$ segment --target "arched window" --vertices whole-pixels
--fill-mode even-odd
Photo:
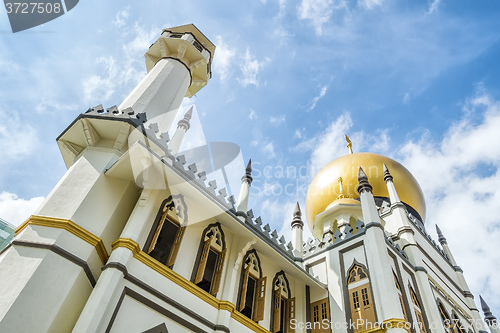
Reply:
[[[291,329],[290,321],[295,318],[295,298],[292,298],[289,283],[283,271],[279,271],[273,280],[273,292],[272,317],[271,322],[272,324],[271,329],[272,333],[291,333],[295,330]]]
[[[267,277],[262,277],[262,271],[259,258],[255,250],[250,250],[245,256],[243,260],[242,271],[242,277],[240,287],[240,293],[238,309],[240,312],[249,318],[257,322],[263,320],[264,314],[265,293]]]
[[[452,317],[450,325],[451,330],[455,333],[465,333],[465,332],[457,314],[453,311],[452,312]]]
[[[186,228],[187,216],[186,207],[182,195],[174,196],[169,197],[163,201],[156,218],[155,222],[146,242],[144,250],[152,257],[167,266],[172,267],[175,262],[182,240]]]
[[[411,301],[412,299],[413,309],[414,313],[418,323],[419,329],[421,333],[426,333],[426,329],[424,323],[422,313],[421,306],[412,287],[410,286],[409,286]]]
[[[363,323],[360,325],[354,325],[354,332],[373,328],[373,324],[375,323],[375,316],[373,300],[367,272],[361,265],[356,264],[349,270],[348,281],[348,288],[351,307],[352,323]]]
[[[202,235],[202,242],[200,246],[198,257],[199,257],[198,263],[195,267],[196,272],[194,282],[197,286],[215,296],[218,292],[222,273],[226,250],[226,247],[224,234],[219,223],[215,223],[208,226],[204,231]]]
[[[393,270],[393,275],[395,283],[396,286],[398,291],[398,295],[400,303],[404,318],[405,321],[408,322],[408,319],[404,304],[403,299],[402,289],[401,288],[395,273]]]
[[[450,327],[450,319],[445,309],[441,302],[439,300],[438,307],[438,308],[442,322],[446,332],[451,332]]]

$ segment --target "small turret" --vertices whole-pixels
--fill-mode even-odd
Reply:
[[[397,192],[393,181],[393,177],[390,173],[390,172],[385,163],[383,165],[384,176],[384,180],[386,183],[389,195],[390,203],[392,204],[399,203],[400,201],[399,197]]]
[[[291,223],[292,231],[292,243],[294,255],[296,257],[302,258],[303,254],[303,228],[304,224],[302,220],[302,215],[299,204],[297,201],[293,214],[293,219]]]
[[[192,117],[193,107],[191,107],[186,113],[182,119],[178,122],[178,126],[172,138],[169,143],[168,148],[173,156],[176,156],[178,153],[184,137],[186,133],[190,127],[190,121]]]
[[[248,163],[244,174],[241,179],[242,182],[239,195],[238,200],[236,207],[237,207],[237,211],[241,211],[246,212],[248,208],[249,192],[250,187],[253,180],[251,173],[252,172],[251,159],[250,159]]]
[[[484,313],[484,319],[487,325],[489,326],[491,333],[500,333],[500,330],[497,319],[492,313],[489,307],[484,300],[480,294],[480,301],[483,313]]]

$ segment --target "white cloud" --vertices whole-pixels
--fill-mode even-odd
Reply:
[[[429,6],[429,10],[428,8],[427,14],[431,14],[437,11],[441,0],[432,0],[432,2]]]
[[[352,126],[352,121],[349,113],[344,113],[335,121],[330,124],[324,133],[321,134],[315,138],[315,143],[313,143],[309,140],[311,146],[315,146],[316,147],[311,154],[311,165],[314,170],[318,170],[336,158],[343,155],[348,152],[344,138],[344,136]],[[353,142],[357,142],[354,139]]]
[[[286,121],[286,116],[284,115],[280,115],[276,117],[272,116],[270,118],[270,123],[274,125],[279,125]]]
[[[213,62],[214,69],[214,73],[217,73],[220,77],[221,83],[225,80],[229,74],[232,63],[236,54],[234,50],[230,48],[222,38],[219,34],[216,38],[216,43],[217,47]]]
[[[128,20],[129,14],[130,6],[127,6],[126,8],[122,10],[117,13],[114,21],[113,22],[114,25],[120,28],[124,26],[126,23],[127,18]]]
[[[65,104],[55,100],[44,98],[40,103],[36,105],[35,109],[37,113],[41,113],[41,114],[53,112],[58,111],[56,112],[72,110],[71,111],[79,109],[79,105],[75,103]]]
[[[0,123],[0,150],[2,153],[2,158],[0,161],[0,166],[28,156],[39,148],[39,139],[35,128],[21,118],[18,112],[11,110],[8,113],[0,109],[0,118],[3,120]]]
[[[418,142],[409,141],[402,148],[403,164],[410,169],[419,182],[424,192],[428,208],[426,225],[429,229],[436,222],[444,232],[456,260],[463,269],[469,285],[475,295],[479,293],[490,295],[489,306],[500,308],[500,280],[496,278],[498,269],[490,263],[500,262],[500,253],[497,248],[497,243],[500,236],[500,185],[500,148],[497,144],[500,140],[500,102],[493,100],[485,94],[469,100],[464,108],[465,116],[461,121],[451,126],[443,139],[437,142],[431,142],[426,135]],[[480,122],[472,121],[479,118]]]
[[[381,6],[384,0],[359,0],[358,3],[358,5],[367,9],[371,9],[375,7],[376,6]]]
[[[271,142],[269,142],[264,145],[263,150],[268,156],[268,158],[272,158],[276,157],[274,146],[275,145]]]
[[[15,226],[19,226],[21,224],[40,206],[44,199],[44,197],[35,197],[28,200],[23,199],[18,197],[16,194],[8,192],[2,192],[0,195],[0,217]]]
[[[252,109],[250,109],[249,119],[252,120],[257,118],[257,116],[256,112]]]
[[[409,93],[405,93],[404,97],[403,98],[403,104],[408,104],[410,98]]]
[[[245,87],[249,85],[253,85],[258,86],[259,84],[257,77],[259,73],[266,61],[267,60],[259,61],[250,53],[248,47],[244,57],[244,61],[241,66],[242,76],[238,80],[241,85]]]
[[[325,96],[326,92],[327,92],[328,86],[323,86],[318,96],[314,97],[311,103],[311,105],[308,109],[307,112],[311,111],[315,108],[317,103],[321,98]]]
[[[301,131],[302,130],[296,129],[294,134],[294,138],[302,139],[303,137],[303,135]]]
[[[297,9],[297,14],[299,19],[304,20],[310,20],[315,29],[317,35],[322,35],[322,26],[329,21],[332,15],[334,10],[342,9],[347,8],[346,0],[302,0]]]
[[[147,50],[158,34],[159,29],[155,27],[148,30],[137,22],[134,25],[129,27],[126,25],[122,28],[123,32],[121,37],[125,40],[121,50],[116,51],[113,55],[108,54],[100,56],[95,60],[99,74],[90,74],[82,80],[84,102],[97,104],[106,102],[111,99],[114,93],[118,91],[125,91],[129,92],[146,74],[144,66],[143,57],[144,50]]]

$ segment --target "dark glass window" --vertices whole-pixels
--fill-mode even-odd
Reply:
[[[216,264],[218,259],[218,253],[211,249],[210,248],[208,255],[207,261],[204,272],[202,281],[197,284],[199,287],[208,292],[210,292],[211,285],[213,276],[215,271]]]
[[[151,251],[150,255],[161,263],[166,264],[168,259],[177,233],[180,227],[166,218],[165,221],[156,243],[153,250]]]
[[[255,279],[250,276],[248,278],[248,283],[246,292],[245,305],[244,309],[240,312],[244,315],[251,319],[252,319],[252,315],[254,303],[255,293],[256,283]]]
[[[276,333],[284,333],[285,331],[285,327],[286,309],[286,303],[284,299],[282,297],[281,299],[281,307],[280,326],[280,330]]]

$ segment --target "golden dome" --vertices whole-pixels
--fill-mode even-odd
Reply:
[[[356,153],[346,155],[333,161],[326,166],[316,175],[308,189],[306,200],[306,214],[309,227],[313,230],[314,220],[316,215],[324,211],[331,203],[337,199],[340,193],[338,178],[342,178],[343,188],[345,196],[352,198],[359,198],[359,194],[357,191],[358,181],[357,177],[360,166],[363,168],[373,189],[373,196],[389,198],[389,196],[384,178],[383,164],[386,165],[394,179],[394,183],[399,197],[401,201],[412,208],[424,219],[426,208],[423,193],[418,183],[411,173],[403,166],[399,163],[387,157],[378,154],[370,153]]]

